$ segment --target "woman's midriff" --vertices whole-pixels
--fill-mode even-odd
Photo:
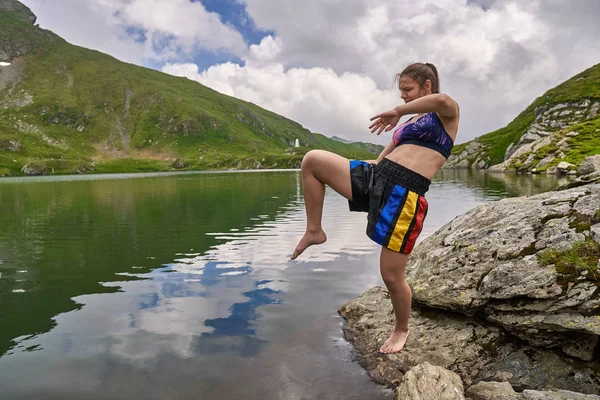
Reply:
[[[434,150],[425,147],[409,144],[396,147],[386,158],[414,171],[415,172],[431,180],[432,180],[441,167],[443,166],[446,160],[443,156]]]

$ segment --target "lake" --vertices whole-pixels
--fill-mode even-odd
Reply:
[[[382,285],[378,263],[379,247],[365,236],[366,213],[349,213],[346,200],[329,189],[326,194],[323,225],[329,242],[308,249],[296,262],[288,258],[304,230],[305,220],[299,171],[250,171],[244,172],[180,173],[97,175],[0,179],[0,399],[392,399],[392,392],[372,382],[355,360],[352,348],[343,338],[339,307],[375,285]],[[478,205],[508,197],[534,194],[552,189],[563,182],[552,176],[487,175],[466,170],[440,172],[427,195],[430,208],[420,241],[459,215]]]

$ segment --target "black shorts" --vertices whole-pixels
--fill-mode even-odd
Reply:
[[[370,164],[363,161],[355,160],[350,160],[350,169],[352,192],[352,198],[349,202],[350,210],[368,212],[367,236],[377,243],[391,250],[405,254],[410,254],[421,231],[429,207],[424,195],[428,191],[431,181],[419,174],[399,164],[385,158],[377,164]]]

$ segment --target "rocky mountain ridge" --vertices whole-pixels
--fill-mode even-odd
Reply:
[[[298,123],[252,104],[217,92],[197,82],[119,61],[105,54],[69,44],[53,33],[34,25],[36,19],[31,10],[15,0],[0,0],[0,176],[80,173],[137,172],[175,170],[298,168],[304,154],[311,149],[329,150],[350,158],[371,159],[382,147],[365,143],[346,144],[308,130]]]
[[[482,136],[458,146],[445,165],[445,169],[474,169],[492,172],[504,172],[562,174],[574,174],[586,157],[600,153],[600,64],[582,72],[541,96],[506,127]]]

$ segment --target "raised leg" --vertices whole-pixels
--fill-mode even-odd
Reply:
[[[381,347],[380,352],[386,354],[402,351],[408,337],[409,332],[408,323],[412,300],[412,294],[411,289],[405,279],[405,272],[408,259],[407,255],[395,252],[384,247],[382,247],[380,258],[380,269],[382,277],[390,295],[396,320],[393,332]]]
[[[306,232],[296,247],[291,257],[293,259],[297,258],[307,247],[316,244],[320,244],[326,241],[326,235],[322,228],[321,224],[325,189],[325,185],[328,185],[337,192],[348,199],[352,199],[352,192],[350,178],[349,160],[345,158],[330,152],[319,150],[312,150],[306,154],[303,159],[301,168],[302,174],[302,180],[307,221]]]

